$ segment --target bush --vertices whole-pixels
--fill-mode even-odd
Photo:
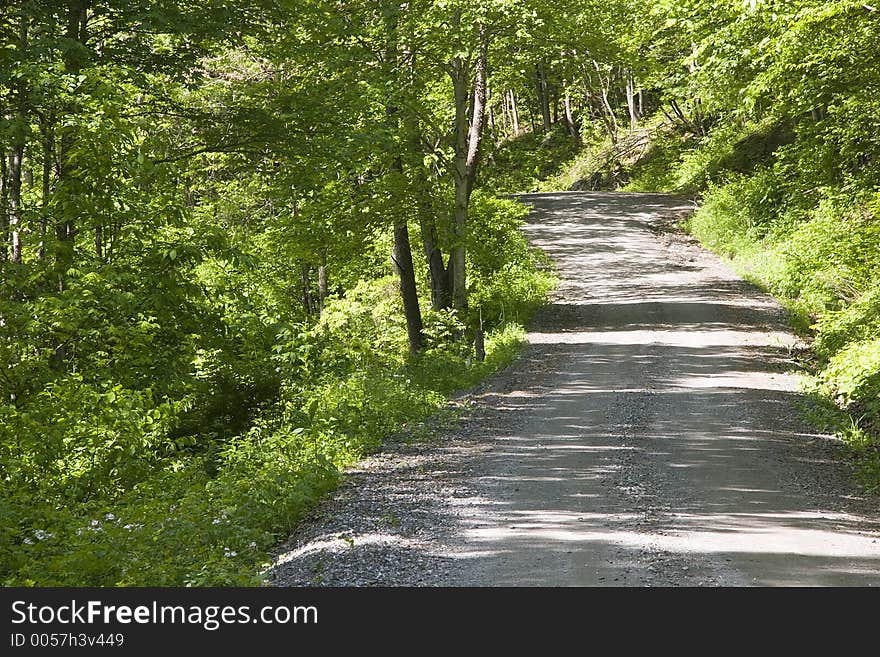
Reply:
[[[577,149],[573,140],[566,132],[562,124],[557,124],[548,135],[529,132],[489,149],[485,156],[486,165],[481,173],[481,184],[497,194],[536,191],[541,188],[542,182],[559,173],[570,159],[575,156]]]
[[[510,318],[524,319],[543,298],[553,281],[519,231],[524,209],[515,202],[475,195],[475,224],[471,236],[471,298],[475,310],[484,309],[486,361],[476,362],[471,341],[472,322],[452,311],[425,311],[426,349],[415,359],[409,356],[396,279],[389,277],[365,280],[345,294],[328,300],[319,320],[274,322],[275,344],[266,341],[270,318],[235,322],[243,332],[228,351],[206,345],[197,351],[186,383],[191,395],[175,400],[162,398],[148,389],[129,389],[108,379],[92,383],[77,374],[56,375],[18,404],[4,402],[0,433],[0,463],[4,485],[0,490],[0,582],[6,585],[115,586],[120,585],[256,585],[267,551],[286,535],[323,494],[337,484],[344,468],[362,455],[380,447],[386,437],[440,409],[449,393],[471,386],[513,358],[525,334]]]
[[[864,341],[851,343],[833,356],[820,374],[820,378],[825,382],[829,392],[843,405],[848,406],[855,404],[871,414],[880,414],[880,337]]]

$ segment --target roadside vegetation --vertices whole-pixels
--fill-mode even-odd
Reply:
[[[565,0],[410,2],[140,2],[20,0],[0,8],[0,583],[7,585],[220,585],[256,583],[261,563],[355,459],[442,407],[448,397],[511,361],[527,321],[554,283],[551,267],[518,231],[526,211],[507,194],[550,189],[628,189],[689,194],[699,203],[686,228],[790,307],[801,332],[812,340],[817,393],[828,401],[829,417],[862,457],[867,487],[880,481],[877,435],[880,424],[880,170],[880,11],[858,2],[789,0],[734,3]]]
[[[420,11],[387,2],[365,2],[340,11],[337,3],[9,2],[0,9],[0,541],[0,583],[7,586],[254,585],[270,552],[358,458],[444,407],[448,398],[512,361],[523,339],[523,325],[555,284],[551,266],[518,230],[527,210],[476,179],[484,111],[468,116],[467,99],[486,94],[486,68],[503,48],[480,27],[491,21],[502,30],[491,37],[506,40],[520,17],[465,4]],[[414,71],[405,56],[416,39],[425,64]]]
[[[729,260],[741,275],[769,291],[789,309],[793,327],[812,345],[804,363],[814,375],[812,392],[822,410],[811,414],[823,428],[837,432],[855,455],[861,481],[868,490],[880,490],[880,128],[877,90],[880,86],[880,10],[860,2],[757,1],[720,6],[692,0],[656,3],[647,13],[658,27],[641,45],[659,56],[645,61],[641,73],[648,112],[630,121],[625,74],[615,77],[615,124],[626,128],[595,133],[579,154],[534,185],[534,189],[612,189],[669,192],[693,197],[697,210],[682,226],[708,247]],[[603,114],[595,109],[593,126]]]

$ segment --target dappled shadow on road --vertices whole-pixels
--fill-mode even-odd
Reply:
[[[434,449],[390,445],[386,462],[352,473],[333,515],[309,527],[280,553],[269,579],[280,584],[560,586],[565,585],[880,585],[880,520],[876,498],[862,497],[838,457],[836,442],[805,425],[798,408],[804,403],[789,355],[795,343],[780,306],[695,246],[660,233],[657,226],[690,208],[687,201],[666,196],[587,192],[522,196],[535,209],[524,232],[555,259],[561,279],[555,300],[532,321],[527,352],[481,392],[473,392],[474,413],[461,427],[441,433]]]
[[[475,473],[481,493],[462,506],[467,539],[456,556],[466,562],[461,583],[520,584],[880,584],[880,550],[876,512],[855,494],[829,439],[805,427],[797,409],[803,403],[788,353],[795,339],[786,329],[781,308],[696,248],[667,249],[649,228],[658,217],[684,211],[682,201],[666,197],[588,194],[528,195],[522,200],[536,207],[526,233],[556,260],[562,279],[558,299],[535,319],[530,331],[531,350],[518,367],[522,377],[509,390],[488,392],[481,401],[499,419],[486,429],[495,442]]]

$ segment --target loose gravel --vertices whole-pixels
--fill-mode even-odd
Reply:
[[[383,451],[363,460],[347,473],[344,482],[278,550],[266,580],[275,586],[669,586],[880,585],[880,504],[859,491],[835,441],[804,424],[793,357],[802,347],[786,326],[785,312],[769,297],[733,274],[720,260],[674,229],[675,220],[690,211],[687,201],[659,195],[583,192],[523,196],[535,208],[525,229],[531,240],[555,258],[562,281],[554,301],[534,319],[525,351],[511,366],[453,402],[426,426],[413,427],[389,439]]]

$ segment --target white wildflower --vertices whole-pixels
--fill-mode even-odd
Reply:
[[[214,518],[212,522],[212,525],[218,525],[222,522],[220,521],[222,520]]]
[[[258,546],[257,545],[256,541],[251,541],[249,545],[249,548],[254,549]]]
[[[116,516],[112,513],[107,513],[105,516],[105,520],[110,521],[115,520]]]
[[[24,540],[23,538],[23,543],[29,545],[33,545],[34,543],[34,541],[33,540],[29,538],[25,538]]]
[[[237,556],[237,552],[234,551],[227,548],[224,548],[224,556],[227,557],[233,557]]]
[[[50,538],[55,535],[45,530],[36,530],[34,533],[34,537],[38,540],[44,540]]]
[[[99,520],[91,520],[90,523],[90,527],[92,527],[94,528],[99,526],[100,524]]]

